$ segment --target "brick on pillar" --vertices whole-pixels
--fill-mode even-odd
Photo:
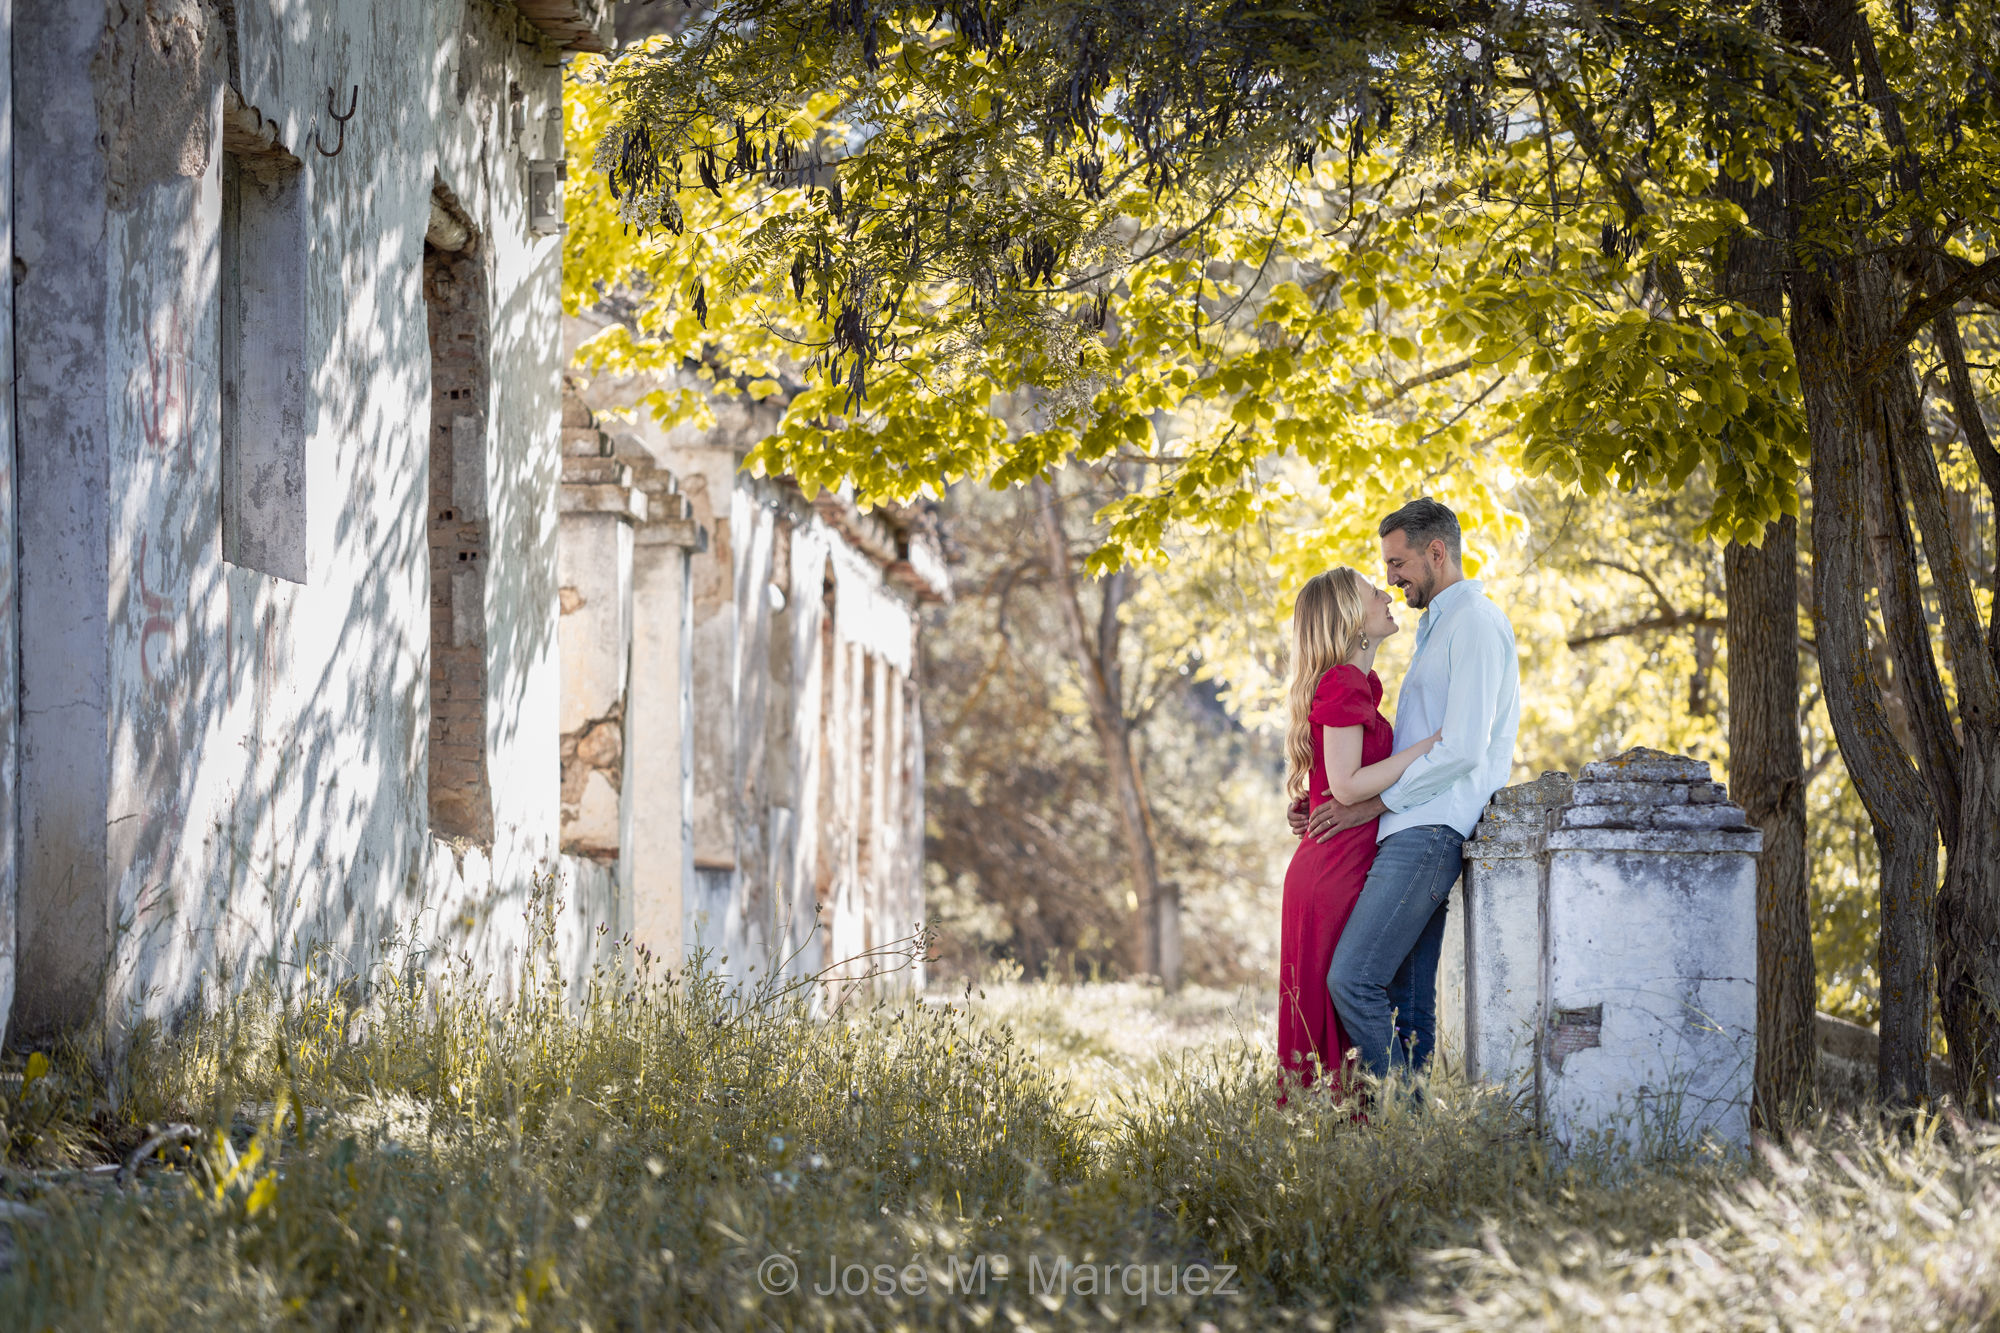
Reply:
[[[1548,834],[1540,1101],[1544,1131],[1564,1150],[1603,1140],[1645,1150],[1711,1135],[1738,1145],[1747,1143],[1755,1041],[1756,859],[1762,839],[1701,761],[1642,748],[1587,766]]]
[[[635,487],[632,467],[612,455],[610,438],[597,428],[588,409],[575,396],[565,396],[562,477],[559,500],[558,571],[560,608],[559,647],[561,670],[561,843],[564,851],[614,866],[625,838],[622,794],[629,780],[625,722],[632,615],[634,528],[647,514],[647,496]]]

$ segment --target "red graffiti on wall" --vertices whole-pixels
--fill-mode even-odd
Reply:
[[[140,427],[149,446],[162,453],[171,453],[178,444],[188,463],[192,464],[192,441],[186,427],[189,367],[186,335],[177,309],[168,309],[165,334],[158,338],[151,323],[146,331],[147,378],[140,405]]]
[[[137,578],[143,615],[139,638],[139,661],[144,678],[150,683],[158,680],[170,671],[178,637],[176,625],[170,614],[171,608],[168,599],[149,590],[146,577],[146,563],[149,535],[142,533],[138,561]],[[165,641],[165,648],[156,653],[153,644],[163,637]]]

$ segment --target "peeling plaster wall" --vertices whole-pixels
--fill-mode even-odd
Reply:
[[[666,522],[666,496],[649,494],[649,523],[639,530],[634,554],[632,663],[626,732],[628,790],[618,872],[621,905],[626,909],[635,944],[673,968],[684,957],[684,892],[694,879],[692,823],[693,731],[691,549],[699,540],[690,518]]]
[[[562,678],[561,719],[563,834],[566,849],[581,855],[616,857],[620,841],[620,802],[626,762],[624,732],[631,639],[633,528],[628,519],[605,513],[563,514],[560,560],[563,606],[560,631]]]
[[[174,1013],[210,983],[268,968],[282,981],[315,945],[356,969],[390,938],[444,939],[482,964],[509,967],[522,946],[522,913],[537,877],[557,875],[556,522],[560,241],[527,230],[525,171],[560,100],[559,53],[507,6],[478,0],[235,0],[233,30],[198,0],[56,0],[17,17],[16,101],[25,108],[15,149],[20,308],[20,425],[39,446],[22,452],[22,968],[14,1020],[27,1033]],[[221,559],[217,280],[223,83],[229,79],[306,167],[307,581],[301,586]],[[448,187],[475,225],[493,310],[486,455],[492,544],[484,596],[494,840],[487,848],[435,844],[427,825],[429,352],[420,275],[433,186]],[[327,115],[328,87],[361,89],[339,156],[321,155],[342,133]],[[565,935],[588,940],[592,904],[584,894]],[[524,100],[526,134],[510,126],[510,84]]]

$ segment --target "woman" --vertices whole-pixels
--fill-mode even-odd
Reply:
[[[1307,582],[1295,602],[1289,707],[1287,795],[1316,806],[1330,797],[1348,805],[1376,796],[1396,781],[1413,760],[1438,743],[1435,735],[1392,755],[1393,728],[1378,710],[1383,688],[1372,668],[1381,641],[1398,631],[1387,590],[1374,588],[1359,572],[1345,567],[1323,572]],[[1278,1050],[1287,1081],[1310,1087],[1319,1072],[1333,1072],[1336,1092],[1342,1088],[1341,1061],[1348,1047],[1325,982],[1334,949],[1362,888],[1376,851],[1376,821],[1372,820],[1323,840],[1302,839],[1286,873],[1282,910]]]

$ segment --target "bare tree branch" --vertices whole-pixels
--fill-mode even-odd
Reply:
[[[1572,650],[1603,641],[1655,631],[1666,631],[1690,628],[1723,628],[1727,624],[1723,618],[1709,615],[1673,612],[1601,630],[1574,634],[1565,642]]]

